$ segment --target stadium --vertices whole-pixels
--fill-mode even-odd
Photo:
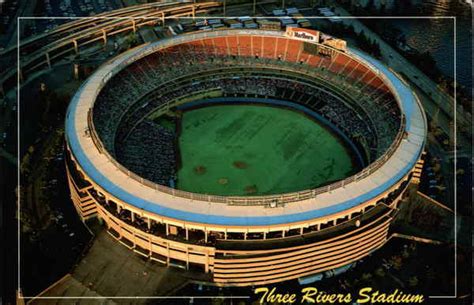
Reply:
[[[385,244],[390,237],[390,227],[409,184],[419,180],[427,128],[425,114],[417,98],[407,85],[388,68],[372,57],[346,46],[345,42],[313,30],[289,28],[285,31],[257,29],[227,29],[187,33],[136,47],[106,62],[87,79],[73,97],[66,116],[66,165],[72,201],[82,220],[97,216],[117,241],[144,257],[167,265],[202,272],[208,281],[223,286],[243,286],[260,285],[297,279],[307,281],[328,277],[344,271]]]

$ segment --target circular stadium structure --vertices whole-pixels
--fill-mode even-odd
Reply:
[[[109,233],[121,243],[141,255],[171,266],[202,271],[210,282],[225,286],[261,285],[295,279],[310,281],[342,272],[383,245],[390,236],[390,226],[409,183],[417,175],[426,137],[426,119],[419,101],[406,84],[381,63],[365,54],[349,48],[340,40],[323,41],[317,31],[298,29],[280,31],[225,29],[184,34],[131,49],[101,66],[80,88],[70,104],[66,118],[67,168],[71,197],[81,218],[99,217],[106,225]],[[240,107],[257,107],[291,112],[300,116],[295,121],[309,120],[333,137],[350,157],[345,169],[324,142],[309,129],[302,133],[294,124],[278,130],[278,114],[271,112],[266,116],[258,109],[242,111],[237,118]],[[228,191],[239,176],[233,180],[226,175],[225,169],[215,175],[210,161],[188,162],[192,155],[210,155],[213,151],[228,164],[228,171],[243,173],[264,164],[267,168],[256,173],[261,176]],[[246,150],[240,158],[230,154],[245,148],[247,142],[260,143],[259,133],[266,125],[269,133],[280,140],[259,145],[274,145],[259,157]],[[283,163],[272,164],[279,152],[278,143],[285,147],[286,160],[305,153],[306,147],[312,150],[297,167]],[[193,119],[190,114],[211,108],[215,111]],[[218,115],[227,118],[227,124],[216,123]],[[214,139],[214,148],[200,138]],[[313,179],[320,169],[329,171]],[[332,169],[341,166],[339,176]],[[213,130],[209,122],[219,125]],[[273,180],[291,182],[282,184]]]

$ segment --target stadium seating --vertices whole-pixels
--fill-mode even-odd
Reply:
[[[176,136],[174,132],[159,125],[149,120],[145,120],[140,123],[125,141],[121,145],[117,146],[116,154],[119,161],[126,167],[132,171],[141,175],[142,177],[160,184],[169,186],[172,185],[171,180],[175,179],[176,160],[175,141]]]
[[[125,166],[144,178],[163,184],[169,185],[174,176],[176,163],[174,144],[174,134],[145,118],[157,108],[172,100],[199,92],[218,88],[227,96],[252,95],[287,100],[302,104],[321,114],[367,151],[369,161],[381,156],[391,144],[397,133],[400,120],[400,113],[396,102],[378,77],[346,55],[341,53],[333,59],[305,54],[297,49],[302,47],[297,42],[258,37],[247,39],[235,38],[231,40],[220,38],[174,47],[154,53],[128,66],[112,78],[101,91],[94,106],[93,120],[96,131],[107,150]],[[278,71],[293,71],[315,77],[333,89],[292,80],[284,76],[285,72],[271,74],[262,72],[259,76],[252,68],[271,69]],[[344,93],[353,100],[347,101],[339,95]],[[284,52],[288,47],[292,49],[291,55]],[[148,147],[156,153],[151,154],[143,147]],[[159,140],[150,142],[151,137]]]

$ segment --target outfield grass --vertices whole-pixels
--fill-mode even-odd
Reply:
[[[182,166],[178,172],[177,188],[192,192],[222,195],[258,195],[291,192],[319,186],[348,176],[354,172],[354,165],[347,149],[334,134],[324,127],[300,113],[286,109],[260,105],[215,105],[184,112],[182,119],[182,129],[179,141]]]

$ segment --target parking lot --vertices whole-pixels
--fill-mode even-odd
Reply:
[[[35,35],[44,32],[48,32],[60,25],[73,19],[80,17],[94,16],[103,12],[117,9],[122,7],[120,0],[80,0],[76,1],[68,0],[44,0],[44,4],[38,3],[38,7],[36,9],[36,13],[42,16],[49,17],[61,17],[60,19],[56,18],[37,20],[29,29],[25,35]]]

